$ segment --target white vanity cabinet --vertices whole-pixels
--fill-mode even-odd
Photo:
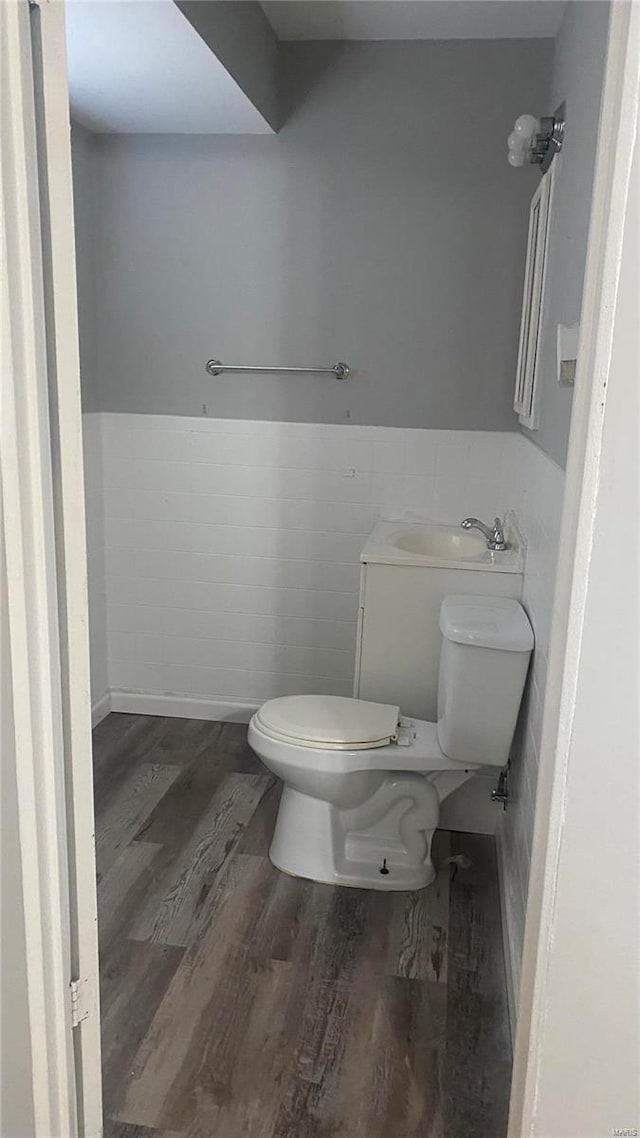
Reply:
[[[399,705],[403,714],[433,721],[437,718],[437,693],[440,653],[439,609],[444,597],[451,594],[472,594],[521,598],[523,576],[520,550],[512,547],[508,554],[485,555],[485,550],[466,559],[460,554],[465,552],[464,540],[453,527],[413,527],[399,523],[379,523],[362,552],[359,618],[354,697]],[[437,549],[438,557],[430,553],[419,554],[396,547],[395,539],[420,530],[424,531],[423,544],[427,550]],[[451,550],[447,548],[447,533],[457,545]],[[420,544],[407,539],[405,545]]]

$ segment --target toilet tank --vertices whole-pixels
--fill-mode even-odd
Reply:
[[[442,639],[439,679],[437,727],[440,747],[447,756],[457,761],[502,767],[508,759],[534,641],[532,628],[521,605],[513,599],[470,595],[446,596],[440,608],[440,628]]]

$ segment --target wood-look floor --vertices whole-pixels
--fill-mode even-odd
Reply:
[[[321,886],[283,875],[270,865],[267,854],[280,788],[249,750],[244,725],[112,714],[96,729],[94,740],[102,1000],[105,1138],[504,1138],[511,1068],[493,841],[481,836],[439,833],[436,846],[437,880],[429,889],[407,895]]]

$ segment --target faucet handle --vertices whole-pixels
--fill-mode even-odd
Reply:
[[[489,547],[495,551],[504,551],[509,547],[505,540],[503,525],[500,518],[496,517],[494,520],[494,526],[493,537]]]

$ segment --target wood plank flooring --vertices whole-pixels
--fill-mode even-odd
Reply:
[[[434,853],[439,875],[432,887],[413,894],[387,894],[319,885],[282,875],[269,864],[268,852],[280,787],[250,751],[243,725],[111,713],[94,732],[105,1122],[105,1138],[505,1138],[510,1076],[510,1052],[493,839],[471,835],[437,833]],[[462,867],[446,860],[464,854]]]

